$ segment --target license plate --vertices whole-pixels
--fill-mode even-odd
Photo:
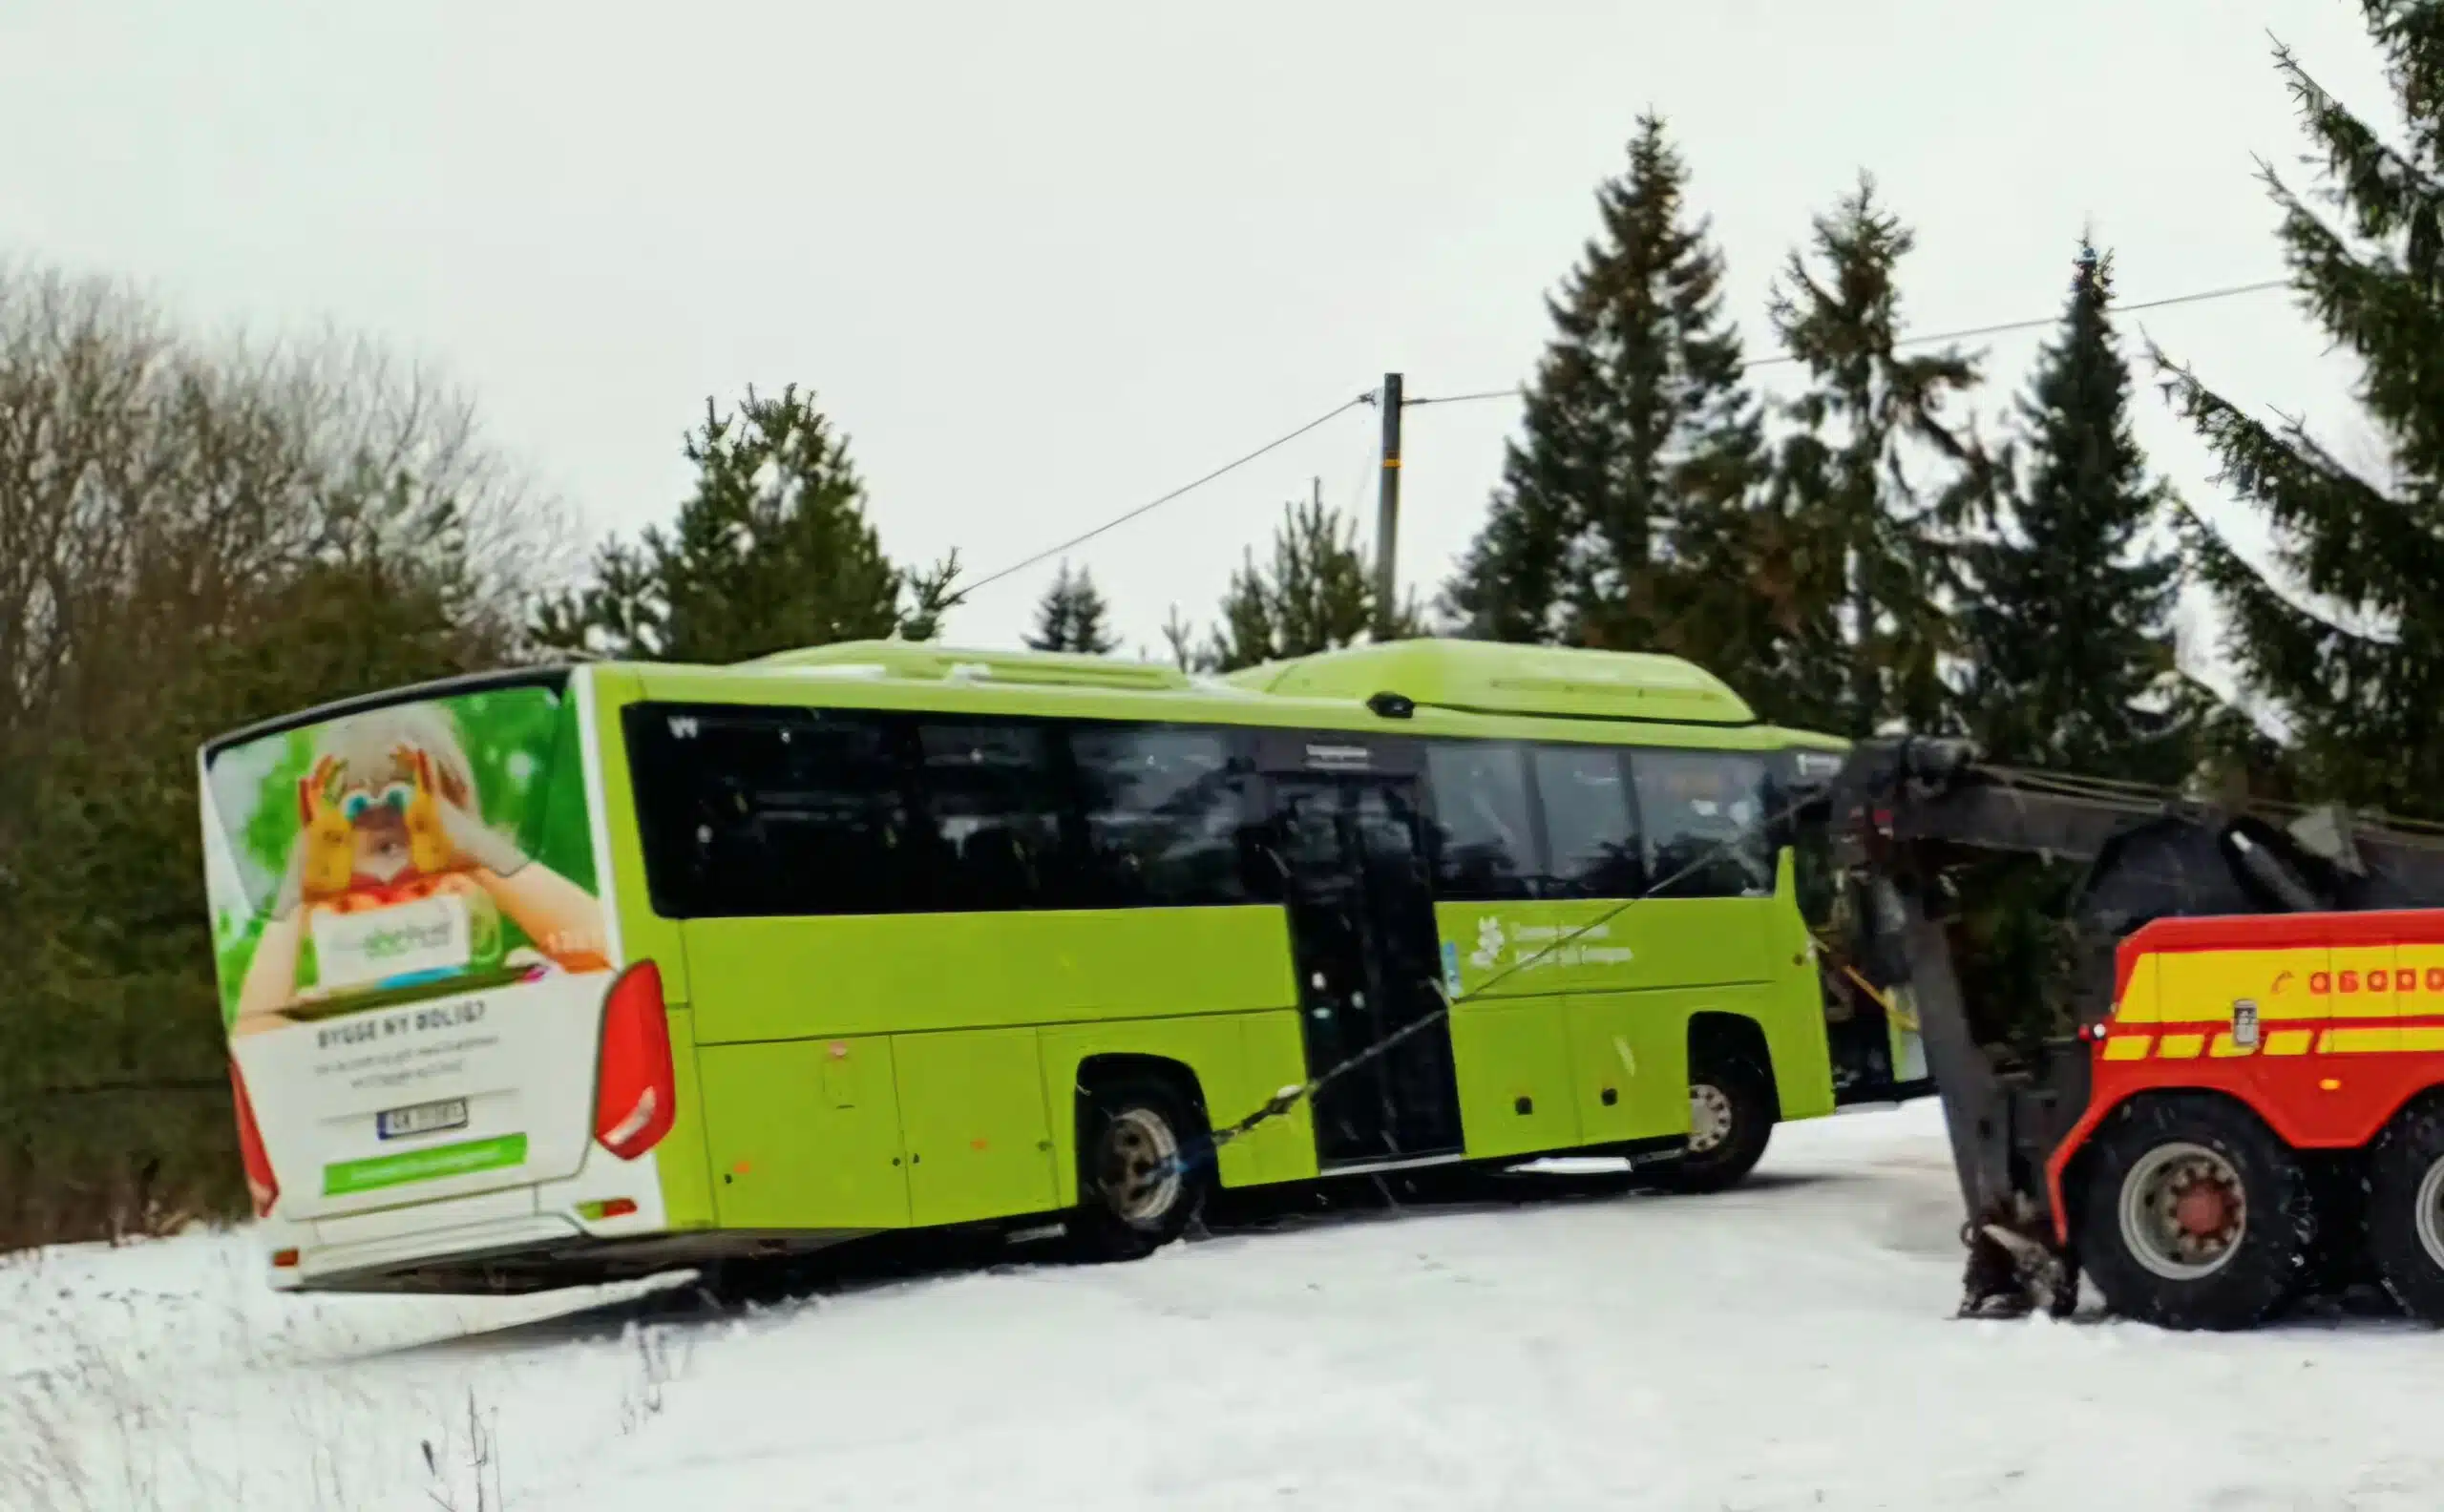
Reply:
[[[468,1104],[465,1099],[453,1099],[384,1111],[377,1115],[377,1136],[385,1140],[463,1128],[468,1124]]]

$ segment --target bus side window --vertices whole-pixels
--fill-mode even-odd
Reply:
[[[1644,828],[1647,873],[1655,895],[1684,897],[1763,896],[1771,893],[1774,883],[1774,852],[1767,820],[1765,762],[1757,757],[1735,753],[1639,749],[1632,757],[1639,814]]]
[[[775,916],[891,912],[910,907],[910,819],[890,726],[876,718],[780,709],[695,709],[682,716],[654,705],[637,705],[628,723],[649,889],[658,912],[669,917]]]
[[[1642,863],[1634,810],[1625,769],[1625,752],[1616,747],[1554,746],[1536,747],[1534,756],[1537,791],[1543,812],[1550,878],[1556,896],[1633,898],[1643,891]]]
[[[1085,827],[1086,907],[1169,907],[1236,904],[1250,900],[1242,871],[1239,833],[1243,821],[1243,776],[1233,769],[1229,739],[1216,730],[1084,724],[1070,726],[1069,740]]]
[[[1043,723],[963,721],[922,722],[917,727],[922,800],[933,831],[928,856],[928,902],[938,912],[1005,911],[1073,906],[1076,889],[1061,833],[1062,788],[1054,757],[1055,728]]]
[[[1524,752],[1519,746],[1490,742],[1453,742],[1429,744],[1425,752],[1433,819],[1432,851],[1436,896],[1450,900],[1493,901],[1530,897],[1541,866],[1532,829]]]

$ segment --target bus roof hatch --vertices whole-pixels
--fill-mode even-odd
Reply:
[[[1422,704],[1466,712],[1732,725],[1754,724],[1757,715],[1727,684],[1692,662],[1667,655],[1521,645],[1464,640],[1420,639],[1343,649],[1251,668],[1225,679],[1248,690],[1290,697],[1365,700],[1388,691]]]

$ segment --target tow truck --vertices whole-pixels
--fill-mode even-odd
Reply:
[[[2113,1312],[2169,1328],[2226,1330],[2256,1326],[2306,1296],[2379,1284],[2412,1317],[2444,1325],[2444,829],[2053,775],[1987,764],[1966,743],[1894,737],[1859,743],[1813,793],[1804,819],[1822,826],[1837,899],[1827,942],[1869,1005],[1915,1033],[1944,1114],[1967,1217],[1964,1315],[2071,1314],[2086,1275]],[[1955,942],[1969,868],[1997,854],[2050,858],[2078,869],[2059,930],[2058,1031],[2013,1050],[1964,994]]]

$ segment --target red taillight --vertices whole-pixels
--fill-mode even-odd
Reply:
[[[630,1161],[648,1151],[669,1132],[675,1119],[675,1075],[661,977],[654,961],[636,961],[619,976],[606,995],[599,1056],[595,1131],[597,1142],[618,1158]]]
[[[257,1217],[268,1216],[279,1195],[277,1180],[263,1144],[242,1072],[234,1060],[229,1064],[242,1165]]]

